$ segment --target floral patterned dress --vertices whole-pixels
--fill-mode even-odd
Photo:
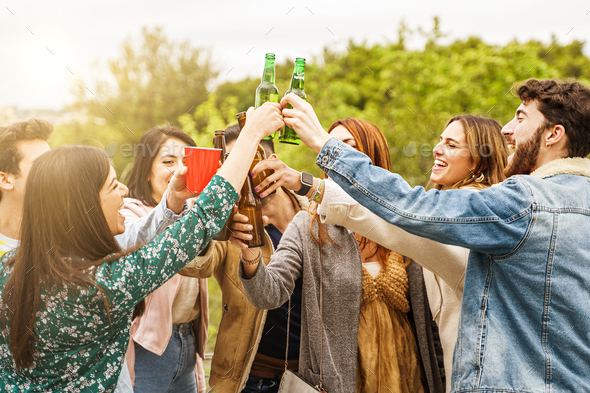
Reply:
[[[237,191],[224,179],[215,175],[209,185],[201,194],[192,210],[155,239],[138,250],[119,259],[99,266],[94,273],[96,283],[104,289],[110,303],[111,324],[108,317],[103,299],[93,286],[80,288],[67,283],[58,287],[47,288],[42,285],[40,302],[34,332],[38,340],[33,344],[34,358],[33,367],[16,370],[8,342],[10,321],[0,337],[0,392],[112,392],[115,388],[129,340],[129,331],[134,305],[168,280],[197,255],[221,229],[238,197]],[[12,271],[10,265],[0,273],[0,292],[4,291],[5,284]],[[4,262],[15,253],[4,256]]]

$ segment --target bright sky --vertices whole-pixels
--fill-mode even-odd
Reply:
[[[359,1],[335,0],[304,2],[260,0],[186,1],[60,0],[56,1],[0,0],[0,106],[15,105],[22,109],[39,108],[59,109],[71,101],[70,89],[76,77],[89,82],[110,59],[117,57],[121,42],[128,37],[138,37],[142,27],[162,26],[166,35],[175,40],[189,40],[195,46],[210,48],[220,69],[220,80],[228,79],[235,80],[249,75],[258,76],[262,72],[264,53],[274,52],[279,62],[297,57],[310,57],[320,54],[323,47],[343,48],[350,38],[359,43],[365,40],[369,43],[395,41],[400,20],[404,19],[410,28],[431,28],[433,16],[440,16],[442,29],[453,39],[475,35],[490,43],[504,44],[515,38],[524,41],[532,38],[547,42],[554,33],[562,45],[575,39],[584,40],[590,37],[590,2],[578,0],[516,0],[473,1],[469,0],[416,0],[412,1],[370,0]],[[417,39],[412,44],[418,46],[421,42]],[[590,56],[590,43],[585,53]]]

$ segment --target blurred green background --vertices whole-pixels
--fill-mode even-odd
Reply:
[[[437,142],[447,120],[456,114],[469,113],[491,117],[503,124],[512,118],[520,102],[513,94],[515,85],[529,78],[574,78],[588,84],[590,80],[590,59],[583,54],[584,42],[575,41],[565,44],[555,42],[511,42],[504,46],[490,45],[475,37],[444,44],[439,43],[445,35],[439,30],[439,21],[435,18],[432,30],[410,30],[403,24],[399,26],[397,41],[370,46],[350,40],[345,51],[339,53],[325,48],[321,55],[307,61],[304,91],[326,130],[336,119],[353,116],[373,122],[383,131],[388,140],[393,168],[413,185],[426,185],[432,164],[431,149]],[[57,126],[51,143],[55,145],[81,143],[105,147],[110,153],[116,169],[124,181],[134,158],[124,158],[119,152],[121,145],[137,143],[143,132],[154,126],[167,124],[179,127],[192,136],[199,146],[212,147],[213,130],[235,124],[235,114],[253,105],[255,91],[261,79],[250,78],[235,82],[217,83],[220,69],[213,61],[211,51],[168,39],[160,28],[144,29],[141,33],[141,45],[134,45],[130,39],[122,44],[119,57],[109,62],[110,77],[91,81],[97,90],[90,97],[86,91],[87,81],[79,80],[72,92],[77,99],[70,109],[80,114],[77,119]],[[319,175],[313,152],[304,146],[281,145],[277,143],[277,152],[280,158],[292,167]],[[221,310],[221,295],[215,280],[210,279],[211,326],[208,351],[213,352]],[[276,84],[282,96],[289,86],[294,59],[277,59]],[[427,38],[424,48],[410,50],[404,45],[413,34]],[[265,61],[260,58],[260,74]]]

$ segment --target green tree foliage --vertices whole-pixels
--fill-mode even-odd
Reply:
[[[122,45],[119,57],[108,62],[110,77],[105,79],[99,79],[90,84],[81,80],[73,88],[75,102],[71,108],[83,114],[87,121],[73,123],[58,129],[56,141],[60,143],[93,140],[100,145],[114,144],[119,148],[124,143],[135,144],[144,132],[153,126],[167,124],[179,126],[179,116],[206,102],[209,85],[217,76],[217,71],[212,65],[209,53],[205,50],[192,47],[187,41],[178,43],[170,40],[164,35],[161,28],[148,29],[144,27],[139,44],[128,38]],[[120,169],[130,162],[118,154],[113,157]]]
[[[393,168],[414,185],[425,185],[432,165],[431,149],[436,143],[447,121],[456,114],[469,113],[491,117],[503,124],[512,118],[519,101],[513,94],[517,84],[529,78],[575,78],[586,82],[590,80],[590,59],[583,54],[584,42],[575,41],[563,46],[554,39],[547,44],[536,41],[521,43],[515,41],[503,46],[487,44],[477,37],[448,42],[436,18],[433,29],[413,31],[401,24],[397,41],[370,46],[365,43],[349,42],[346,51],[325,50],[315,58],[307,60],[305,88],[309,102],[313,105],[323,126],[327,129],[335,120],[351,116],[359,117],[375,123],[386,135],[390,148]],[[235,113],[253,106],[255,89],[260,82],[259,76],[220,84],[211,90],[218,72],[210,63],[208,54],[185,43],[176,44],[167,39],[160,29],[143,30],[141,45],[135,45],[129,40],[123,44],[120,57],[110,62],[111,79],[96,81],[93,96],[82,82],[75,87],[76,102],[73,107],[83,112],[88,120],[59,127],[56,133],[58,143],[94,139],[105,145],[112,143],[134,143],[144,131],[155,125],[167,123],[183,127],[201,146],[211,146],[213,130],[235,124]],[[277,143],[276,149],[280,157],[291,166],[319,175],[314,154],[304,146],[281,145]],[[276,83],[282,96],[288,88],[294,59],[285,59],[276,65]],[[424,38],[425,46],[421,49],[408,49],[405,44],[413,34]],[[115,156],[119,169],[129,164],[131,160]]]

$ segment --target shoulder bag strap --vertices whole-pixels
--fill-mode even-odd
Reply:
[[[320,391],[325,391],[322,385],[323,385],[323,338],[324,334],[323,313],[323,270],[322,249],[321,236],[320,239],[319,247],[320,261],[320,379],[318,389]]]

